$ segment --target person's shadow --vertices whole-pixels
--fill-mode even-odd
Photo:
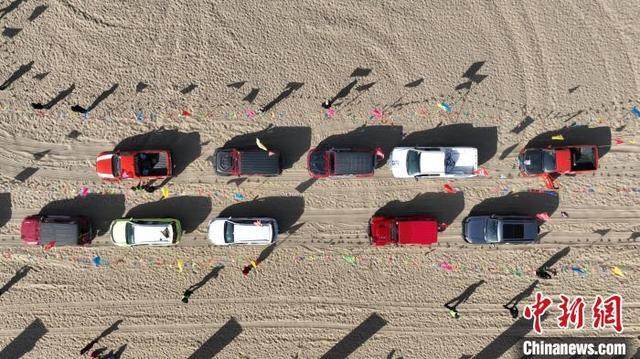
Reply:
[[[192,293],[203,286],[210,280],[213,278],[217,278],[219,274],[219,273],[224,267],[224,265],[220,264],[213,268],[214,269],[210,272],[197,283],[189,287],[187,290],[190,293]]]
[[[484,279],[479,281],[469,286],[462,294],[446,303],[444,306],[449,309],[454,309],[459,305],[467,301],[470,297],[477,289],[480,285],[484,284],[485,283]]]
[[[26,276],[29,272],[29,271],[33,270],[33,267],[26,265],[19,269],[11,279],[1,288],[0,289],[0,295],[4,294],[7,291],[14,285]]]
[[[539,283],[539,280],[535,280],[532,284],[505,304],[503,307],[508,310],[515,320],[518,316],[518,311],[517,306],[519,302],[531,295]]]

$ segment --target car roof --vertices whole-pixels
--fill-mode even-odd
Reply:
[[[253,223],[239,223],[232,221],[234,224],[234,243],[249,243],[259,241],[270,241],[273,236],[273,231],[271,223],[265,223],[260,226]]]
[[[428,151],[420,150],[420,170],[422,173],[437,174],[445,172],[445,153],[442,151]]]
[[[133,229],[133,234],[134,244],[144,244],[165,243],[169,243],[173,241],[173,229],[170,222],[158,223],[159,222],[151,223],[147,223],[139,221],[132,221]]]

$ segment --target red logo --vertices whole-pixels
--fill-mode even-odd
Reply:
[[[524,314],[524,318],[529,319],[533,319],[533,327],[535,332],[539,334],[542,333],[541,322],[541,317],[549,308],[552,303],[552,301],[549,297],[545,297],[541,292],[536,292],[536,298],[534,304],[525,307]]]
[[[620,295],[614,294],[603,300],[602,296],[598,295],[596,296],[594,304],[592,308],[593,318],[593,329],[599,329],[610,326],[618,333],[623,332],[622,317],[622,299]]]
[[[584,300],[581,296],[577,296],[574,300],[570,302],[570,298],[562,294],[560,296],[562,303],[559,304],[558,307],[562,312],[557,318],[558,327],[567,329],[570,325],[570,324],[574,324],[575,329],[582,329],[584,325],[584,310],[585,304]]]

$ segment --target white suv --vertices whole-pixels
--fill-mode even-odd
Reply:
[[[248,244],[251,245],[268,245],[272,243],[277,239],[278,229],[277,221],[275,219],[266,217],[244,218],[217,218],[211,221],[208,227],[208,242],[214,245]]]

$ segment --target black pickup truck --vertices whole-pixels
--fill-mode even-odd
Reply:
[[[365,177],[372,176],[378,159],[377,154],[380,150],[360,149],[333,149],[323,150],[315,149],[310,151],[307,160],[307,165],[311,178],[319,178],[341,176],[348,176]]]
[[[259,149],[222,149],[217,149],[214,155],[214,162],[216,174],[222,176],[276,176],[281,174],[282,168],[281,157],[279,151],[275,150],[266,151]]]

